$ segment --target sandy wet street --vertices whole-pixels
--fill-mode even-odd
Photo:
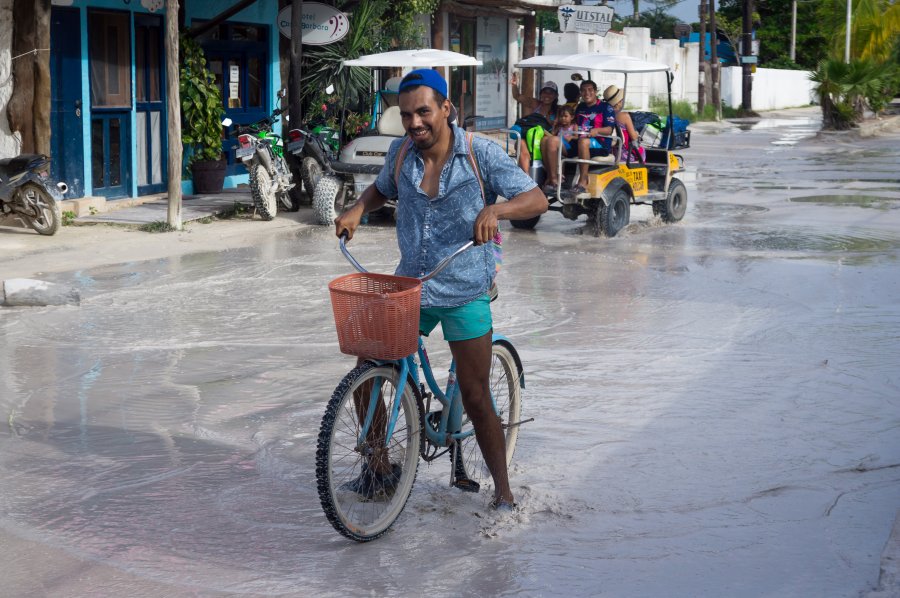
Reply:
[[[237,242],[187,242],[200,252],[164,251],[190,234],[136,236],[146,253],[50,269],[44,279],[79,287],[81,307],[0,309],[0,474],[0,568],[5,596],[353,595],[859,596],[877,585],[881,553],[900,504],[900,303],[900,174],[900,135],[861,140],[851,135],[814,140],[816,111],[801,111],[740,128],[696,128],[685,158],[700,178],[690,184],[686,220],[670,227],[653,220],[649,208],[633,208],[631,225],[613,240],[581,235],[582,224],[548,213],[533,232],[507,232],[495,327],[514,341],[526,366],[525,416],[537,419],[523,428],[510,478],[523,509],[501,517],[486,509],[489,491],[475,496],[447,488],[449,468],[443,460],[422,466],[408,506],[392,531],[374,543],[359,546],[338,536],[323,517],[315,489],[314,446],[325,402],[354,359],[338,353],[325,284],[349,270],[330,230],[288,220],[205,224],[272,230]],[[359,233],[350,248],[371,270],[390,271],[398,258],[391,226],[374,224]],[[434,362],[448,360],[448,352],[437,338],[428,344]],[[0,278],[30,274],[15,263]]]

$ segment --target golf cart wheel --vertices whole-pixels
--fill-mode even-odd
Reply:
[[[686,211],[687,203],[687,193],[685,185],[679,180],[673,178],[670,183],[668,192],[665,200],[653,202],[653,206],[654,214],[658,214],[663,221],[667,223],[672,223],[680,221],[683,217]]]
[[[613,237],[630,222],[630,195],[626,189],[620,188],[614,194],[608,205],[601,203],[597,211],[596,217],[593,223],[593,232],[595,236],[600,236]]]
[[[315,158],[308,156],[303,158],[300,171],[302,183],[309,199],[311,201],[314,194],[315,188],[322,176],[323,172],[322,167]]]
[[[264,165],[255,159],[251,163],[249,173],[250,191],[256,208],[262,219],[268,221],[273,219],[277,213],[278,199],[275,192],[272,188],[272,177]]]
[[[346,195],[344,182],[341,178],[332,176],[323,176],[316,186],[312,201],[317,223],[321,225],[331,225],[343,209]]]
[[[531,218],[523,220],[510,220],[513,227],[517,229],[528,230],[532,230],[536,225],[540,219],[540,215]]]

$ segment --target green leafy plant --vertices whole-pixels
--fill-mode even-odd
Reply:
[[[155,221],[142,225],[137,229],[143,232],[153,233],[172,232],[177,230],[166,221],[160,220],[159,221]]]
[[[62,221],[62,226],[68,226],[73,224],[77,216],[74,211],[66,210],[61,213]]]
[[[220,89],[216,84],[213,74],[208,70],[205,56],[202,49],[196,41],[186,36],[181,36],[181,54],[180,89],[182,116],[182,141],[191,151],[186,166],[198,160],[216,161],[221,158],[222,130],[221,120],[224,113]]]

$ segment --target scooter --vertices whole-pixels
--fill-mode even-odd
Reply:
[[[15,214],[37,232],[43,235],[54,235],[61,225],[61,213],[60,202],[68,189],[66,183],[60,181],[54,185],[48,178],[50,159],[46,156],[39,154],[23,154],[13,158],[0,159],[0,211],[4,214]]]
[[[237,127],[238,145],[235,151],[235,157],[241,160],[249,173],[250,190],[256,209],[264,220],[272,220],[277,213],[279,201],[288,211],[296,211],[300,206],[292,199],[289,192],[294,186],[293,178],[284,157],[282,138],[273,132],[273,127],[282,113],[288,109],[275,108],[271,115],[251,125]],[[222,124],[229,127],[232,123],[231,119],[226,118]],[[279,101],[283,96],[283,91],[278,93]]]

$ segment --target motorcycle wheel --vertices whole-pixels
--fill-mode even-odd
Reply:
[[[61,223],[61,209],[59,204],[44,187],[36,183],[28,182],[18,190],[19,200],[24,207],[26,212],[24,216],[29,226],[41,235],[54,235],[58,230]]]
[[[277,197],[286,211],[291,212],[295,212],[299,210],[300,206],[299,198],[296,198],[288,189],[277,192]],[[287,163],[282,156],[277,158],[276,169],[285,174],[290,180],[289,184],[293,184],[293,178]]]
[[[301,178],[308,197],[312,199],[316,186],[321,178],[323,173],[322,167],[315,158],[307,156],[303,158],[301,166]]]
[[[343,210],[346,196],[344,181],[340,178],[331,176],[323,176],[318,183],[314,193],[312,202],[316,217],[317,223],[321,225],[331,225],[339,213]]]
[[[249,173],[250,191],[256,208],[263,220],[272,220],[277,213],[277,207],[278,201],[276,194],[272,188],[272,177],[266,168],[258,160],[254,158],[251,163]]]

